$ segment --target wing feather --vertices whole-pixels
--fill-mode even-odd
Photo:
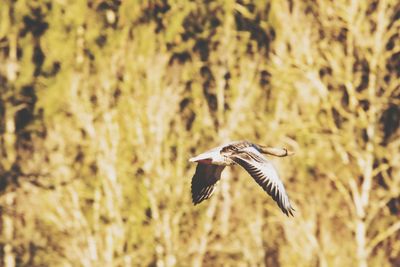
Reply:
[[[192,200],[195,205],[211,197],[215,189],[215,185],[219,180],[222,172],[224,168],[224,166],[213,165],[198,163],[197,168],[196,166],[196,171],[192,179],[191,190],[192,196]]]
[[[240,151],[236,154],[233,154],[231,157],[235,162],[243,167],[254,179],[272,198],[276,202],[280,208],[287,216],[292,215],[294,210],[290,203],[289,198],[284,187],[284,186],[272,164],[260,154],[255,148],[250,148],[245,150]]]

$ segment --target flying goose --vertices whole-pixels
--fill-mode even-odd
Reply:
[[[246,170],[254,179],[273,199],[287,216],[292,215],[294,210],[291,205],[283,184],[273,166],[261,153],[267,154],[279,157],[283,157],[295,154],[284,148],[273,148],[255,144],[247,141],[236,141],[215,148],[190,159],[189,161],[198,163],[195,174],[192,179],[191,192],[192,190],[192,200],[195,205],[211,197],[214,191],[216,183],[219,181],[223,169],[227,166],[238,164]]]

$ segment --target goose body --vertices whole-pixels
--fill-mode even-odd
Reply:
[[[273,166],[261,153],[282,157],[292,155],[293,153],[284,148],[272,148],[259,145],[246,141],[236,141],[212,149],[208,151],[190,159],[189,162],[197,162],[196,171],[192,179],[192,200],[195,205],[211,197],[214,191],[216,184],[219,180],[222,172],[225,167],[237,164],[244,168],[263,189],[271,196],[281,209],[287,216],[292,215],[294,210],[291,205],[287,194],[283,184],[279,177],[277,172]]]

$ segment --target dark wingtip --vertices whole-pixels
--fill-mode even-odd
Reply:
[[[201,197],[197,196],[196,198],[196,196],[192,196],[192,202],[194,206],[195,206],[199,204],[203,201],[206,200],[200,196]]]
[[[295,209],[293,207],[289,207],[287,210],[284,210],[284,213],[287,215],[285,216],[292,217],[290,216],[294,217],[294,215]]]

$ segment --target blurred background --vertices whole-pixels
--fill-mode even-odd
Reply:
[[[275,266],[400,266],[400,3],[396,0],[290,0],[244,0],[188,1],[170,0],[136,1],[0,0],[0,266]],[[295,156],[272,161],[278,170],[296,210],[295,216],[289,219],[241,167],[226,169],[215,194],[211,199],[197,206],[191,204],[190,185],[196,166],[187,162],[190,157],[228,141],[242,139],[274,147],[286,147],[296,152]]]

